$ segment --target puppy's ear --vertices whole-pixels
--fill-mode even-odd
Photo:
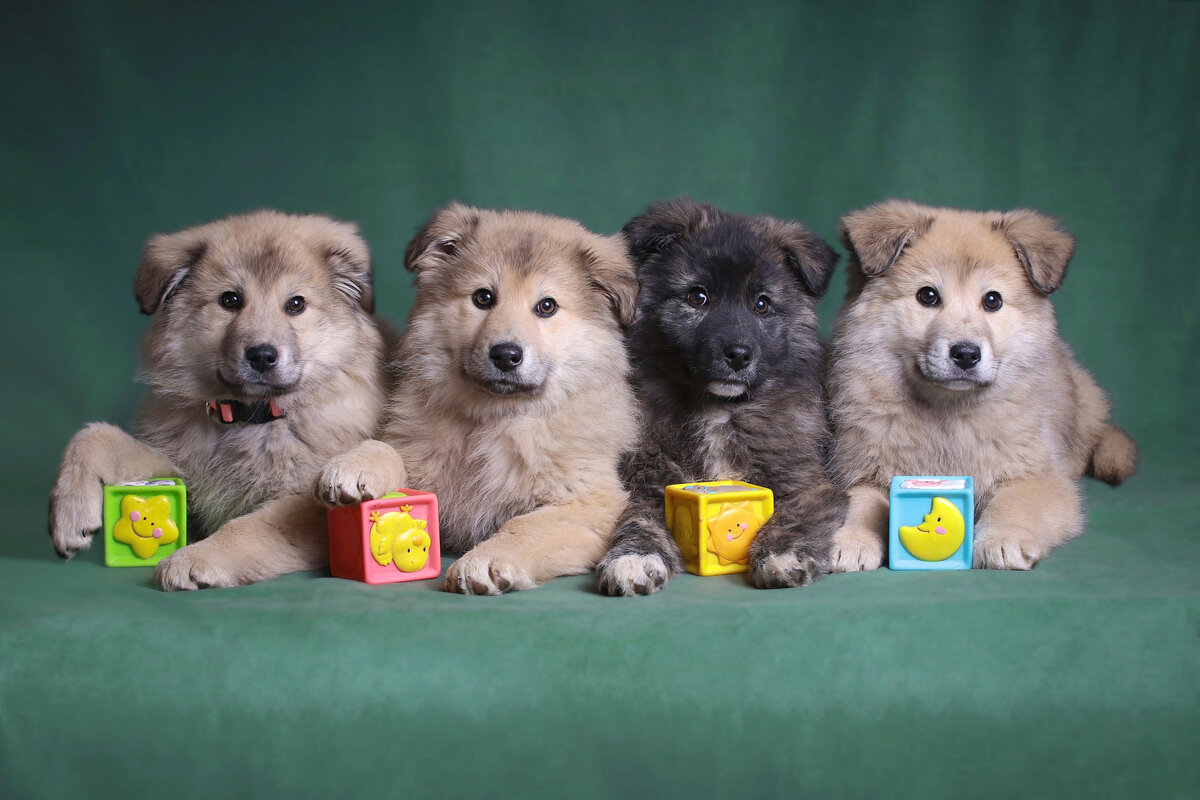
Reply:
[[[782,248],[787,262],[814,298],[821,298],[827,289],[839,256],[827,242],[799,222],[783,221],[770,217],[760,217],[755,220],[763,225],[766,235]]]
[[[479,211],[475,208],[455,202],[436,212],[419,231],[407,247],[404,264],[407,270],[417,273],[428,267],[446,263],[457,251],[463,240],[471,235],[479,223]]]
[[[368,313],[374,312],[373,275],[371,256],[368,245],[360,234],[356,224],[323,218],[326,223],[318,245],[320,251],[334,277],[334,287]]]
[[[682,197],[652,205],[643,214],[630,220],[621,231],[628,244],[628,249],[638,267],[651,258],[661,255],[671,249],[681,238],[707,224],[710,214],[710,208],[687,197]]]
[[[1017,209],[1005,213],[993,223],[993,228],[1002,234],[1012,245],[1018,259],[1024,267],[1033,285],[1047,296],[1061,286],[1075,247],[1075,239],[1070,233],[1062,229],[1058,220],[1031,209]]]
[[[145,243],[134,283],[134,292],[142,314],[152,315],[178,288],[190,271],[203,256],[208,247],[210,231],[207,226],[198,226],[174,233],[153,235]]]
[[[622,233],[614,236],[593,236],[581,251],[582,263],[591,283],[608,299],[621,326],[631,325],[635,316],[638,291],[638,283],[633,265],[627,254],[627,243]]]
[[[864,275],[871,277],[882,275],[899,257],[903,250],[912,240],[928,231],[934,219],[931,209],[906,201],[889,200],[851,213],[842,218],[840,229],[842,242],[857,260]]]

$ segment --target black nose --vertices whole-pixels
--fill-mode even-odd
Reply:
[[[750,365],[752,358],[752,354],[750,348],[744,345],[738,344],[732,344],[724,346],[723,351],[727,363],[734,371],[740,371],[745,369]]]
[[[980,360],[981,356],[981,351],[979,347],[973,344],[967,343],[956,343],[950,346],[950,357],[961,369],[966,370],[972,369]]]
[[[518,345],[511,342],[504,342],[492,346],[489,353],[490,359],[497,368],[506,373],[517,368],[523,359],[523,349]]]
[[[278,360],[278,351],[273,346],[266,344],[260,344],[249,347],[245,350],[245,357],[248,363],[258,372],[264,373],[274,368]]]

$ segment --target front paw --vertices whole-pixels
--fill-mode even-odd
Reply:
[[[799,586],[807,586],[817,579],[821,573],[819,563],[805,552],[786,551],[781,553],[768,554],[752,559],[750,578],[755,587],[762,589],[789,588]]]
[[[156,565],[154,576],[155,585],[165,591],[191,590],[242,585],[245,581],[239,580],[231,564],[227,564],[219,549],[208,542],[201,542],[180,549]]]
[[[525,571],[505,559],[472,550],[457,560],[447,570],[444,587],[449,592],[470,595],[496,595],[516,590],[533,588],[536,584]]]
[[[368,461],[351,452],[332,459],[321,471],[314,486],[314,496],[318,501],[328,506],[343,506],[378,498],[399,488],[400,483]]]
[[[864,528],[844,526],[834,534],[831,551],[831,566],[833,572],[869,571],[883,566],[886,556],[886,547],[883,537],[879,533]]]
[[[628,553],[617,555],[610,552],[597,566],[596,571],[598,586],[602,593],[612,596],[624,596],[628,597],[651,594],[663,588],[670,579],[671,571],[662,557],[657,554]]]
[[[1030,570],[1046,553],[1043,547],[1032,534],[1020,528],[992,529],[980,530],[975,539],[973,551],[973,564],[975,568],[1013,570]]]
[[[101,485],[98,480],[86,487],[61,486],[57,484],[51,492],[49,515],[49,527],[52,543],[59,556],[68,559],[92,544],[94,534],[102,525],[102,513],[103,497]]]

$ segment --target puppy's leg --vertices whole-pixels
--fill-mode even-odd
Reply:
[[[579,501],[561,505],[547,506],[509,520],[495,535],[475,547],[450,566],[445,579],[445,590],[465,594],[498,594],[514,590],[531,588],[554,577],[582,573],[592,569],[607,547],[612,532],[613,522],[620,509],[623,493],[614,501]]]
[[[849,500],[846,493],[827,483],[821,483],[798,495],[781,499],[776,504],[774,514],[758,533],[750,549],[750,579],[757,588],[785,588],[810,584],[821,575],[830,571],[831,544],[834,532],[845,522]]]
[[[377,440],[365,440],[350,451],[334,458],[322,469],[315,482],[313,493],[318,501],[329,506],[347,505],[380,497],[403,486],[406,479],[406,470],[401,456],[390,444]]]
[[[325,566],[329,562],[325,510],[310,497],[299,495],[286,495],[270,501],[251,513],[229,521],[208,538],[183,548],[156,565],[154,579],[157,586],[166,591],[236,586],[269,579],[286,573]]]
[[[1084,517],[1077,483],[1062,476],[1046,476],[1042,478],[1012,482],[999,488],[982,514],[977,527],[973,554],[974,566],[981,568],[1027,570],[1056,547],[1082,532]]]
[[[92,423],[77,433],[68,444],[60,470],[50,495],[49,528],[52,542],[59,555],[68,559],[77,552],[90,546],[93,534],[102,524],[103,485],[153,477],[169,477],[177,473],[165,457],[117,427],[106,423]]]
[[[889,507],[888,495],[879,488],[868,485],[859,485],[848,489],[849,505],[844,524],[833,535],[831,559],[833,572],[874,570],[883,565],[887,551],[887,538]]]
[[[610,596],[624,596],[647,595],[657,591],[666,585],[672,575],[682,571],[684,567],[682,556],[676,543],[665,525],[663,488],[656,491],[646,490],[633,498],[620,516],[610,549],[597,566],[596,572],[599,589]]]

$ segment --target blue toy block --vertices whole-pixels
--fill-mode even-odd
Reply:
[[[974,489],[972,477],[963,476],[895,476],[890,485],[889,539],[889,568],[893,570],[958,570],[971,568],[973,555]]]

